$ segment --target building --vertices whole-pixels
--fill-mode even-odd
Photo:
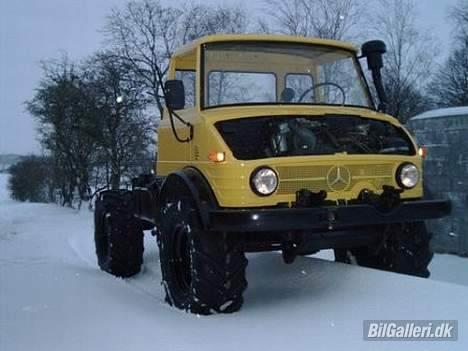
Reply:
[[[419,145],[427,148],[427,155],[424,161],[425,194],[428,198],[433,197],[451,198],[452,202],[452,216],[430,222],[430,228],[434,234],[433,241],[433,249],[437,252],[455,253],[459,255],[468,256],[468,218],[467,214],[468,208],[468,106],[434,110],[423,113],[412,118],[407,122],[407,127],[414,133]]]

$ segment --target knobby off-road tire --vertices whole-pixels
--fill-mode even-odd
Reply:
[[[134,218],[132,208],[132,196],[130,191],[112,191],[100,195],[97,200],[95,206],[95,245],[99,268],[115,276],[124,278],[132,276],[140,272],[143,259],[143,232],[137,220]]]
[[[243,250],[241,237],[231,234],[203,231],[194,201],[184,183],[176,178],[168,178],[161,199],[160,223],[157,236],[164,289],[166,294],[166,302],[173,306],[191,313],[206,315],[217,313],[231,313],[239,310],[243,303],[242,295],[247,286],[245,275],[247,263]]]
[[[358,265],[373,268],[426,278],[430,276],[428,266],[433,256],[430,246],[430,242],[432,235],[428,231],[424,222],[414,222],[416,223],[393,224],[383,228],[385,234],[385,238],[380,247],[362,247],[342,250],[342,249],[335,250],[335,261],[350,263],[354,260]]]

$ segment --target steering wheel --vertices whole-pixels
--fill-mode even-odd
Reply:
[[[341,92],[343,99],[341,105],[344,105],[346,100],[346,95],[344,89],[339,85],[335,83],[331,82],[323,82],[314,85],[311,87],[305,90],[303,93],[299,98],[297,102],[302,102],[302,101],[307,94],[313,90],[314,90],[319,87],[323,86],[328,85],[335,87]]]

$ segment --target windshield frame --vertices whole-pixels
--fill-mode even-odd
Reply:
[[[346,107],[368,109],[373,111],[377,111],[377,109],[373,98],[369,84],[365,75],[360,61],[355,51],[349,49],[323,44],[298,43],[294,42],[270,41],[259,40],[245,41],[234,40],[230,41],[222,41],[202,44],[200,48],[199,62],[200,66],[199,83],[199,100],[200,110],[204,110],[224,107],[247,106],[274,106],[278,105],[299,106],[321,106],[342,107]],[[234,103],[214,105],[206,105],[205,100],[205,51],[209,45],[211,48],[212,46],[229,44],[234,45],[254,45],[271,44],[273,43],[286,46],[289,45],[301,45],[307,47],[323,47],[335,50],[345,51],[351,54],[350,57],[353,61],[356,72],[360,78],[363,90],[367,96],[370,106],[346,104],[342,105],[328,103],[294,102],[284,102],[280,101],[274,102],[252,102]]]

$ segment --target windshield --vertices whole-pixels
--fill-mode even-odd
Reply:
[[[324,46],[286,43],[279,43],[218,43],[206,45],[204,51],[204,82],[203,87],[205,107],[238,104],[270,104],[274,103],[289,104],[312,104],[345,105],[364,107],[372,107],[367,87],[359,65],[353,52]]]
[[[301,116],[244,118],[217,122],[216,127],[237,159],[246,160],[260,159],[271,157],[332,154],[345,152],[349,154],[414,155],[415,151],[413,145],[407,135],[402,129],[387,122],[353,116],[328,115],[324,116],[305,117]]]

